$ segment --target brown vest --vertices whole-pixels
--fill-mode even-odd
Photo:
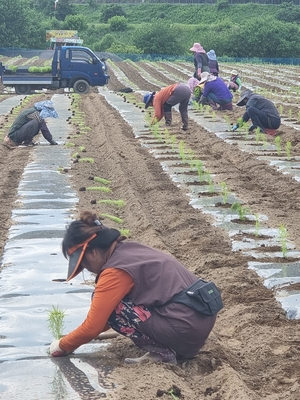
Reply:
[[[134,304],[148,306],[159,306],[171,299],[173,295],[179,292],[197,280],[198,278],[173,257],[168,254],[161,251],[136,242],[125,241],[117,244],[116,248],[102,269],[111,268],[121,269],[127,272],[132,278],[134,282],[134,287],[129,295]]]

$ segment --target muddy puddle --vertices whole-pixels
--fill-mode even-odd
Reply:
[[[67,312],[64,323],[64,333],[71,331],[83,322],[89,307],[92,290],[91,286],[82,284],[82,277],[76,278],[70,283],[65,283],[67,264],[61,253],[61,243],[66,225],[70,222],[75,205],[78,200],[70,185],[68,174],[59,172],[61,167],[68,168],[71,160],[70,150],[63,145],[70,129],[66,119],[71,116],[70,107],[71,100],[68,96],[54,95],[52,99],[59,114],[60,119],[49,119],[48,123],[51,132],[59,132],[59,138],[54,135],[60,146],[51,146],[44,140],[32,150],[32,160],[25,168],[18,190],[18,198],[11,216],[13,222],[3,254],[0,284],[0,399],[6,400],[59,399],[97,399],[106,397],[106,392],[114,387],[106,376],[110,367],[98,367],[94,358],[99,349],[105,350],[107,345],[96,341],[80,347],[75,353],[66,358],[56,359],[49,357],[48,349],[53,337],[48,323],[49,313],[54,305]],[[20,102],[20,95],[1,102],[0,112],[4,114]],[[86,274],[85,279],[92,278]]]
[[[205,169],[204,162],[197,163],[182,147],[182,143],[178,143],[164,133],[164,127],[158,132],[145,128],[145,122],[140,119],[140,111],[129,102],[125,103],[122,97],[112,92],[99,90],[100,92],[113,107],[117,109],[125,120],[132,126],[135,136],[140,142],[141,146],[146,147],[153,156],[159,160],[163,169],[167,173],[180,189],[185,190],[192,206],[204,213],[210,214],[214,219],[214,224],[222,229],[226,230],[231,239],[233,251],[239,251],[248,256],[254,257],[258,262],[248,264],[257,274],[263,278],[265,286],[273,289],[276,298],[286,312],[287,318],[296,319],[300,318],[300,290],[289,290],[291,286],[299,281],[300,252],[280,229],[272,229],[267,226],[268,216],[264,215],[252,215],[244,211],[242,217],[239,211],[233,209],[234,203],[239,203],[243,209],[243,200],[236,197],[234,193],[226,194],[226,201],[224,201],[224,189],[213,182],[214,176]],[[256,140],[255,135],[252,135],[251,142],[236,137],[236,133],[228,131],[228,124],[220,118],[210,118],[198,112],[189,110],[189,117],[209,131],[230,144],[236,144],[244,151],[251,152],[260,157],[265,157],[271,165],[276,166],[278,171],[284,173],[289,173],[298,181],[299,160],[294,158],[292,162],[284,157],[278,158],[277,149],[275,145]],[[278,260],[275,268],[269,268],[270,261],[274,259]],[[264,275],[264,269],[268,270],[268,281]],[[270,287],[270,278],[274,282]],[[286,274],[287,269],[291,272]]]

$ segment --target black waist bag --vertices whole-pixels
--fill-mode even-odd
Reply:
[[[216,286],[213,282],[208,282],[200,279],[181,292],[173,296],[171,300],[164,304],[165,305],[172,303],[179,303],[183,304],[204,315],[209,316],[215,315],[217,313],[223,308],[223,304],[220,292]]]

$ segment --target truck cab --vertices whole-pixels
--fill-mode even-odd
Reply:
[[[64,46],[56,49],[52,63],[52,71],[54,76],[58,76],[61,81],[68,81],[68,86],[73,87],[75,92],[83,94],[88,92],[90,86],[103,86],[108,83],[109,76],[106,74],[107,69],[105,62],[100,60],[89,48],[78,46]]]

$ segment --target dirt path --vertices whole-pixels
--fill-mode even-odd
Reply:
[[[123,199],[127,205],[112,212],[124,221],[122,227],[130,230],[130,238],[169,252],[200,276],[215,281],[221,290],[224,301],[224,308],[219,315],[214,329],[205,346],[195,359],[186,361],[176,366],[144,364],[137,366],[124,366],[122,359],[143,354],[128,340],[121,337],[114,339],[106,352],[100,352],[95,361],[99,366],[108,363],[115,366],[111,378],[119,386],[106,398],[127,400],[156,399],[158,389],[167,390],[174,384],[181,388],[182,398],[190,400],[208,399],[217,400],[270,400],[299,400],[300,361],[299,320],[287,320],[284,312],[274,298],[272,291],[265,288],[256,273],[248,269],[247,262],[252,258],[243,256],[240,252],[232,252],[230,240],[226,232],[213,226],[211,217],[192,207],[184,191],[178,188],[163,171],[158,161],[135,139],[131,128],[114,108],[107,104],[103,97],[94,92],[81,98],[80,108],[85,114],[85,122],[91,129],[87,134],[70,137],[81,157],[92,157],[95,162],[74,162],[71,167],[72,182],[79,195],[78,212],[85,209],[93,209],[99,212],[112,214],[111,207],[95,203],[100,199]],[[174,111],[174,122],[169,132],[183,140],[215,175],[218,182],[225,181],[231,191],[243,199],[253,213],[264,213],[269,217],[268,225],[274,227],[284,223],[292,240],[300,247],[299,223],[300,184],[288,176],[279,173],[265,162],[224,142],[192,121],[188,133],[180,132],[178,115]],[[18,154],[1,147],[3,173],[0,181],[3,206],[1,211],[4,222],[2,237],[9,225],[9,216],[17,185],[24,167],[30,156],[30,150],[23,150]],[[97,176],[110,180],[111,193],[101,195],[83,189],[92,186],[91,178]],[[298,132],[283,126],[279,132],[285,141],[290,139],[294,144],[293,152],[297,152]],[[138,75],[133,74],[130,65],[130,79],[143,90],[151,90]],[[110,89],[119,90],[121,85],[111,71]],[[234,121],[241,113],[240,108],[226,114]],[[105,218],[106,225],[119,226]],[[85,153],[79,151],[79,146],[85,146]],[[122,65],[122,70],[126,73],[126,65]]]

